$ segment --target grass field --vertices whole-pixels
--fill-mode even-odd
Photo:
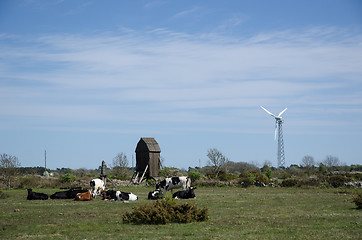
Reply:
[[[89,202],[77,202],[70,200],[58,200],[30,201],[26,200],[27,190],[20,190],[2,191],[11,197],[4,199],[0,199],[0,239],[362,239],[362,211],[357,209],[352,200],[354,189],[285,188],[267,188],[209,187],[197,188],[195,192],[198,198],[184,201],[190,201],[200,207],[208,206],[210,218],[207,222],[184,224],[150,225],[141,225],[123,224],[121,214],[141,204],[150,204],[154,202],[146,200],[148,192],[153,188],[138,186],[123,187],[122,191],[130,191],[139,196],[139,201],[126,203],[103,201],[99,198]],[[59,189],[33,189],[37,191],[52,194]]]

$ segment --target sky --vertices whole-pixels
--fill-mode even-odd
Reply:
[[[274,138],[275,120],[259,107],[263,106],[276,115],[287,107],[283,115],[283,128],[286,166],[300,164],[304,155],[312,156],[316,162],[322,162],[329,155],[336,157],[344,164],[362,164],[362,2],[357,0],[253,1],[190,0],[178,1],[164,0],[82,1],[60,0],[1,0],[0,5],[0,152],[16,156],[23,167],[44,166],[44,151],[47,151],[47,168],[97,169],[103,160],[110,166],[117,153],[125,153],[131,166],[135,165],[135,148],[141,137],[154,137],[160,146],[164,166],[182,168],[208,165],[207,150],[216,148],[231,161],[251,163],[261,167],[266,161],[277,167],[277,143]]]

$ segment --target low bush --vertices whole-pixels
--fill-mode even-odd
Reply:
[[[60,181],[60,182],[65,183],[72,183],[74,181],[75,177],[75,176],[69,173],[67,173],[59,177]]]
[[[270,179],[265,175],[262,173],[257,172],[259,171],[249,171],[247,172],[241,173],[239,177],[239,182],[243,187],[247,187],[252,185],[263,186],[267,185],[270,183]]]
[[[346,177],[342,175],[331,175],[333,176],[329,176],[326,180],[332,187],[339,187],[344,186],[345,181],[346,182],[348,182],[349,179]]]
[[[238,184],[239,184],[243,187],[248,187],[254,184],[255,181],[252,179],[245,177],[241,178],[239,178],[239,180]]]
[[[174,199],[168,199],[166,200],[157,201],[152,205],[144,205],[134,208],[132,212],[128,212],[122,215],[123,223],[146,224],[154,224],[181,223],[199,222],[204,221],[208,219],[208,208],[199,209],[195,206],[190,203],[177,204]]]
[[[304,186],[310,186],[317,187],[321,185],[321,181],[317,176],[313,175],[309,177],[301,180],[301,185]]]
[[[41,177],[37,175],[27,175],[23,177],[22,177],[18,180],[20,180],[19,188],[35,188],[39,186],[39,184]]]
[[[292,178],[286,178],[288,179],[284,179],[281,184],[282,187],[293,187],[298,185],[299,183],[298,179]]]
[[[216,186],[220,187],[221,186],[235,186],[241,184],[236,181],[224,181],[209,179],[201,179],[196,182],[197,186],[211,187]]]
[[[354,193],[353,201],[356,205],[358,209],[362,209],[362,193],[360,192],[358,191],[360,190],[356,190],[355,195]]]
[[[238,175],[230,173],[222,172],[224,173],[219,174],[218,179],[221,181],[230,181],[234,180],[238,178]]]

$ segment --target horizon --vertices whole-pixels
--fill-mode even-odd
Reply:
[[[261,106],[276,114],[287,108],[283,114],[284,126],[285,166],[300,164],[305,155],[313,156],[316,162],[321,162],[329,155],[338,157],[341,162],[350,165],[362,163],[362,78],[362,2],[354,0],[308,1],[299,2],[283,1],[223,1],[211,0],[173,2],[165,0],[143,1],[92,1],[82,2],[65,0],[31,1],[26,0],[0,2],[0,134],[0,152],[16,156],[23,166],[43,166],[45,149],[47,153],[47,167],[54,169],[64,167],[94,169],[104,160],[109,165],[117,154],[124,152],[131,164],[139,138],[154,137],[159,144],[165,165],[181,169],[207,164],[207,149],[216,148],[232,161],[263,164],[266,160],[277,166],[277,143],[274,139],[275,120],[262,110]]]

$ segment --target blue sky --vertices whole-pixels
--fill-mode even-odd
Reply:
[[[161,148],[165,166],[183,168],[207,165],[207,149],[216,148],[234,162],[242,161],[262,165],[266,160],[277,166],[277,144],[274,138],[274,120],[261,109],[261,105],[276,114],[288,107],[283,116],[286,165],[300,164],[304,155],[311,155],[319,163],[328,155],[337,156],[342,163],[362,165],[362,2],[346,0],[282,1],[219,1],[211,0],[189,1],[139,1],[135,0],[113,1],[24,0],[14,1],[2,0],[0,7],[0,152],[17,156],[22,166],[44,166],[44,150],[47,150],[47,166],[52,169],[65,167],[95,169],[105,160],[109,166],[117,153],[125,152],[131,165],[137,143],[141,137],[155,137]]]

